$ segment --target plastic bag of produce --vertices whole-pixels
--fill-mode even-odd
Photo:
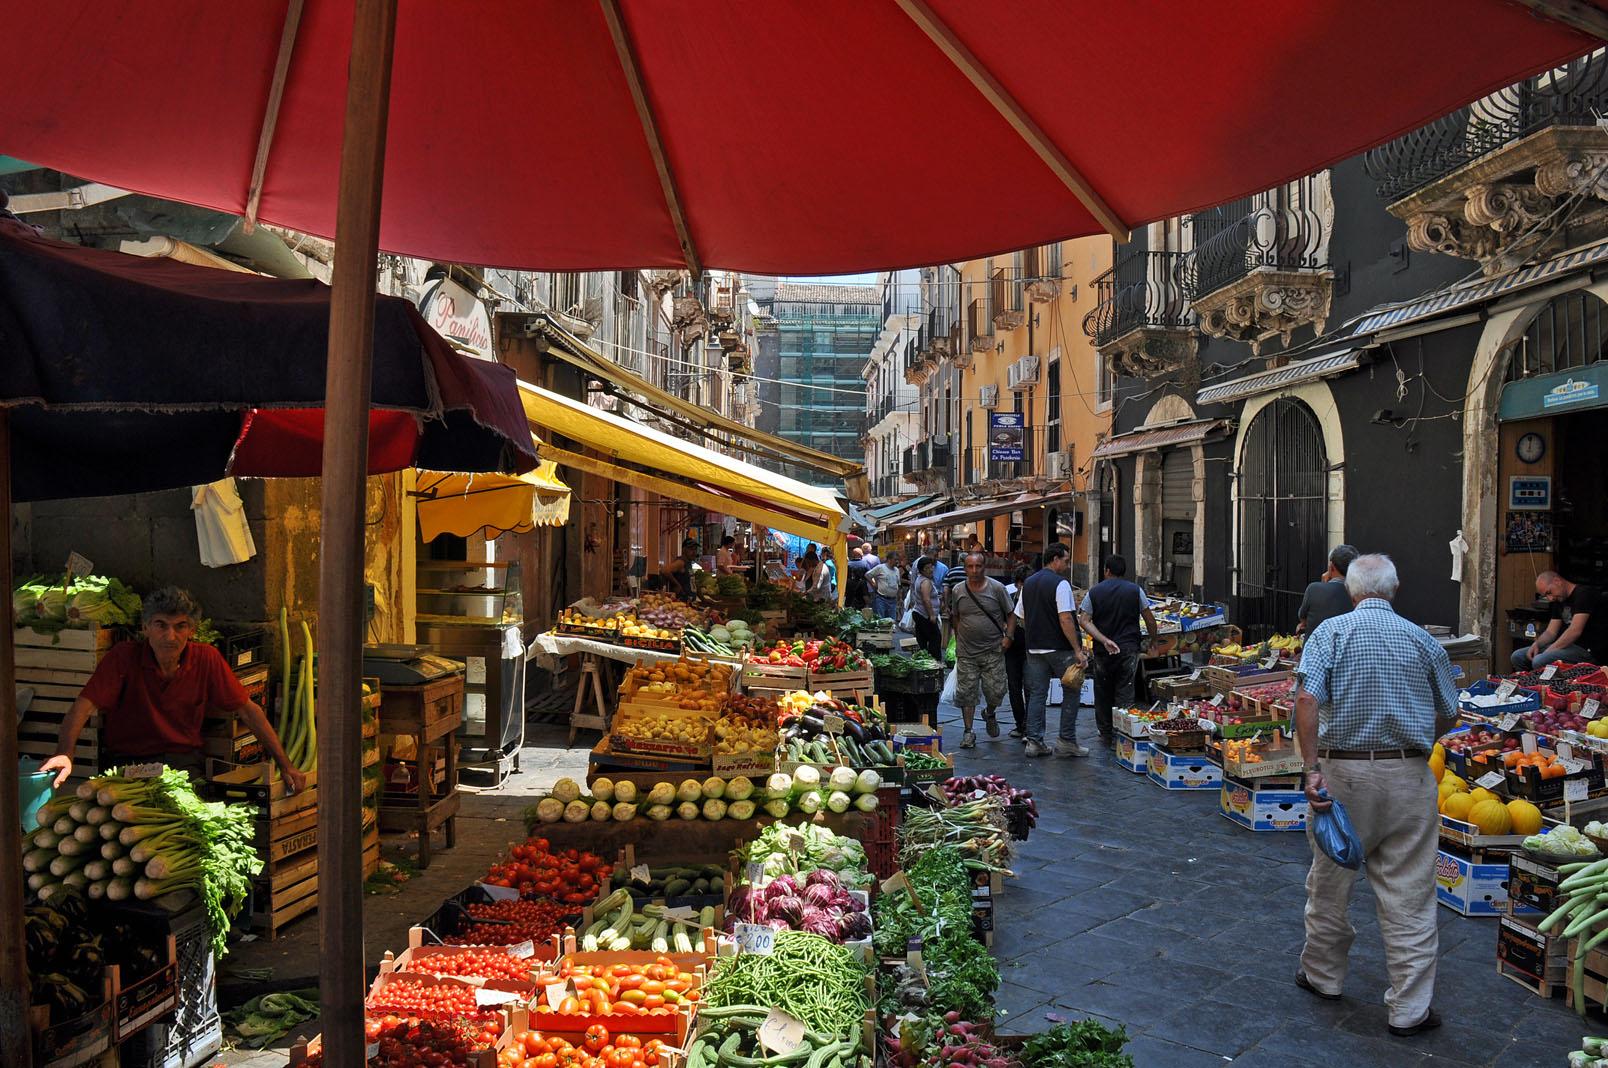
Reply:
[[[954,704],[958,687],[957,681],[958,668],[952,668],[947,672],[940,696],[940,702],[948,704]]]
[[[1326,811],[1312,811],[1312,827],[1314,837],[1322,851],[1335,863],[1343,867],[1354,870],[1363,864],[1363,848],[1342,804],[1330,796],[1326,790],[1319,796],[1333,803]]]

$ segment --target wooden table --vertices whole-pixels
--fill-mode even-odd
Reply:
[[[464,679],[462,673],[415,686],[382,686],[378,725],[381,734],[413,736],[416,740],[417,800],[403,803],[388,800],[383,792],[378,814],[379,829],[386,832],[417,832],[419,840],[418,868],[425,869],[431,863],[432,833],[444,828],[446,849],[455,846],[455,817],[460,803],[457,788],[457,744],[452,734],[462,722]],[[434,784],[434,769],[437,757],[445,757],[444,779],[438,791]]]

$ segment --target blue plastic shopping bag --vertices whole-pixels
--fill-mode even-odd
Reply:
[[[1320,795],[1323,800],[1332,801],[1331,807],[1324,811],[1313,811],[1311,815],[1313,835],[1323,853],[1337,865],[1354,870],[1361,866],[1364,858],[1362,845],[1342,804],[1332,798],[1325,789]]]

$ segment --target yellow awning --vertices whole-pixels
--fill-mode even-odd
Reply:
[[[488,540],[504,533],[525,533],[537,526],[563,525],[570,515],[571,489],[558,478],[554,461],[543,461],[536,470],[517,476],[498,474],[467,474],[419,471],[417,476],[416,507],[422,538],[428,542],[444,532],[465,538],[483,532]]]
[[[655,492],[662,496],[807,538],[832,549],[841,572],[847,561],[847,518],[832,491],[819,489],[677,438],[650,427],[520,381],[521,398],[530,424],[573,440],[606,457],[688,480],[681,482],[553,446],[548,435],[537,435],[537,449],[543,459]]]

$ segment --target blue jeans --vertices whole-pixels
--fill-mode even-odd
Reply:
[[[1532,658],[1528,653],[1528,646],[1514,650],[1511,659],[1512,664],[1516,670],[1523,671],[1539,669],[1555,661],[1574,663],[1593,663],[1593,654],[1588,650],[1578,645],[1561,646],[1554,644]]]
[[[896,597],[887,597],[873,593],[872,598],[874,612],[878,618],[889,618],[897,620],[899,616]]]
[[[1069,650],[1047,653],[1028,653],[1023,667],[1024,687],[1026,694],[1026,721],[1022,726],[1025,738],[1043,745],[1046,728],[1046,706],[1051,680],[1059,678],[1076,660],[1075,653]],[[1077,691],[1064,687],[1059,728],[1059,739],[1071,743],[1076,743],[1076,725],[1080,696]]]

